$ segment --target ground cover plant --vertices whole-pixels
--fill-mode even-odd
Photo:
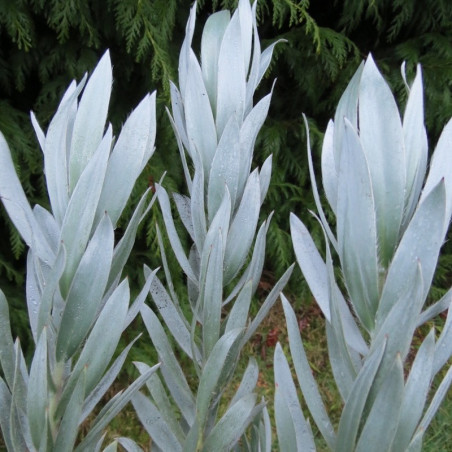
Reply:
[[[43,152],[50,208],[30,207],[15,172],[6,142],[2,141],[0,194],[7,211],[28,245],[27,298],[31,329],[36,347],[28,366],[18,343],[12,344],[7,300],[2,297],[1,389],[2,403],[6,408],[0,422],[6,444],[10,450],[101,449],[104,430],[130,398],[141,422],[151,438],[152,450],[310,450],[316,447],[310,425],[303,417],[289,366],[281,346],[276,344],[274,362],[275,379],[274,406],[267,410],[265,399],[258,403],[259,386],[263,384],[256,358],[242,356],[254,348],[252,338],[289,279],[292,267],[268,291],[259,308],[251,306],[254,293],[259,289],[271,216],[258,223],[260,208],[270,185],[272,158],[253,171],[253,147],[269,108],[272,92],[253,105],[253,95],[271,61],[275,43],[261,52],[256,20],[256,6],[242,0],[233,16],[225,11],[211,15],[201,37],[200,64],[192,48],[197,7],[192,9],[179,59],[178,86],[169,81],[172,105],[170,120],[177,138],[187,194],[172,194],[181,228],[177,226],[165,183],[153,183],[142,197],[116,246],[113,233],[137,178],[153,152],[155,126],[154,95],[145,98],[127,120],[117,141],[105,121],[111,86],[111,66],[108,53],[101,59],[78,103],[77,98],[85,82],[70,85],[45,135],[33,115],[32,121]],[[319,446],[341,451],[377,447],[387,450],[420,450],[425,430],[450,387],[451,316],[441,323],[437,341],[434,330],[414,339],[420,350],[414,353],[413,334],[450,306],[450,293],[422,312],[450,218],[449,158],[450,124],[446,127],[434,153],[426,183],[422,184],[427,165],[427,143],[423,114],[421,69],[412,83],[404,80],[409,94],[403,122],[387,85],[370,57],[353,78],[326,133],[322,156],[322,178],[325,194],[336,217],[336,234],[326,219],[316,187],[312,158],[308,158],[316,204],[327,243],[325,259],[318,253],[304,225],[293,215],[291,221],[293,243],[298,262],[325,316],[329,358],[335,380],[341,397],[330,420],[312,376],[299,335],[300,326],[286,297],[282,297],[292,358],[308,409],[324,440]],[[148,199],[155,190],[165,230],[156,234],[163,267],[158,276],[145,266],[144,285],[131,307],[127,279],[120,280],[140,223],[152,202]],[[88,424],[83,422],[111,385],[133,344],[129,344],[106,371],[121,334],[139,311],[162,364],[136,362],[140,377],[111,399]],[[134,438],[117,437],[104,450],[140,450]],[[175,271],[167,244],[187,279],[181,296],[172,283]],[[432,399],[424,410],[432,380],[442,367],[447,367]],[[339,291],[333,270],[333,256],[339,260],[346,298]],[[279,330],[271,329],[264,344],[274,347]],[[149,292],[153,300],[149,307],[143,303]],[[385,436],[384,446],[373,438]],[[136,392],[145,385],[149,392]],[[403,365],[410,352],[409,366]]]

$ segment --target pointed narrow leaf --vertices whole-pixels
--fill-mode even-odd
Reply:
[[[424,287],[423,297],[426,297],[431,284],[439,253],[444,237],[445,193],[444,181],[441,181],[429,194],[419,206],[405,232],[399,245],[389,268],[376,317],[376,325],[381,324],[387,316],[392,307],[412,285],[412,280],[409,276],[413,277],[420,262]],[[427,236],[424,231],[429,231]],[[422,241],[418,237],[423,237]]]
[[[92,229],[96,211],[104,179],[112,137],[112,133],[111,128],[109,128],[92,159],[88,163],[85,169],[81,175],[73,192],[67,208],[61,229],[61,239],[66,247],[67,257],[67,263],[61,284],[63,297],[66,296],[72,279],[87,245]]]
[[[218,87],[216,117],[216,130],[220,138],[226,125],[232,115],[235,115],[239,124],[243,118],[246,96],[246,71],[244,63],[244,54],[242,44],[242,39],[239,14],[237,10],[233,15],[225,31],[220,50],[218,61]]]
[[[230,21],[230,12],[226,10],[212,14],[206,21],[203,30],[201,41],[201,60],[203,79],[206,87],[210,102],[213,111],[216,111],[217,99],[218,64],[218,58],[221,44],[226,28]]]
[[[184,319],[180,315],[168,293],[158,277],[154,277],[150,286],[150,293],[154,301],[156,307],[165,322],[166,325],[176,341],[182,349],[191,359],[195,359],[192,354],[192,349],[190,345],[190,333]],[[198,348],[195,346],[198,355],[199,354]]]
[[[337,233],[338,251],[341,261],[341,267],[344,274],[345,282],[356,313],[367,330],[372,332],[375,315],[379,302],[378,243],[376,225],[376,211],[372,186],[368,165],[359,138],[349,121],[345,119],[345,130],[338,176],[337,199]]]
[[[161,371],[165,378],[165,381],[175,401],[189,425],[193,422],[195,405],[194,398],[192,393],[186,380],[183,372],[173,352],[164,330],[157,317],[149,307],[145,305],[141,309],[141,314],[147,330],[150,336],[154,346],[162,360]]]
[[[354,449],[355,445],[361,418],[368,396],[370,390],[377,372],[385,350],[386,343],[384,340],[377,349],[368,356],[363,366],[354,383],[350,396],[343,409],[337,433],[336,446],[335,450],[338,452],[348,452]]]
[[[257,171],[254,171],[249,177],[238,209],[230,226],[225,254],[225,283],[229,283],[241,268],[248,254],[254,238],[260,211],[260,190],[259,177]]]
[[[230,407],[213,428],[206,439],[202,450],[205,452],[216,450],[231,450],[237,443],[255,414],[256,394],[247,394]]]
[[[152,442],[156,444],[161,450],[170,450],[176,452],[183,450],[178,440],[153,403],[141,393],[137,392],[132,399],[133,406],[142,424],[152,439]]]
[[[166,229],[172,248],[181,267],[188,277],[197,285],[197,279],[194,274],[189,262],[186,256],[181,243],[175,227],[173,218],[171,213],[171,209],[167,192],[163,187],[157,185],[157,196],[161,207]]]
[[[106,287],[110,287],[113,281],[121,274],[129,256],[132,248],[135,242],[135,238],[139,224],[140,224],[143,218],[144,212],[148,210],[153,204],[156,198],[154,195],[151,201],[147,207],[146,204],[150,192],[149,188],[142,196],[134,212],[132,217],[129,221],[125,232],[118,244],[116,246],[115,245],[109,279]]]
[[[226,323],[225,332],[227,332],[236,328],[245,328],[247,321],[249,317],[249,310],[253,289],[252,281],[248,281],[243,287],[233,304]]]
[[[14,379],[15,357],[13,340],[12,339],[8,303],[3,292],[0,289],[0,331],[2,332],[0,335],[0,363],[3,374],[7,384],[12,389]]]
[[[399,355],[397,355],[395,362],[384,383],[380,388],[363,428],[356,448],[356,452],[377,452],[390,450],[392,445],[392,441],[396,432],[399,417],[400,409],[404,394],[404,381],[403,366]]]
[[[248,327],[246,331],[245,335],[243,339],[243,343],[246,343],[252,336],[256,330],[268,313],[271,308],[274,304],[282,291],[289,280],[293,270],[295,264],[292,264],[286,271],[274,286],[262,305],[257,314]]]
[[[88,416],[110,387],[116,378],[122,368],[123,365],[132,346],[140,336],[137,336],[134,340],[127,345],[127,346],[116,359],[94,389],[87,396],[84,401],[83,408],[78,423],[81,424]]]
[[[291,450],[304,450],[315,451],[314,439],[302,412],[298,398],[296,388],[291,375],[290,369],[280,344],[278,343],[275,348],[274,362],[275,385],[281,397],[281,403],[286,405],[284,417],[277,422],[278,436],[280,436],[281,428],[281,424],[284,419],[288,417],[287,421],[292,424],[295,434],[295,448]],[[276,414],[277,419],[282,410],[277,410]]]
[[[34,216],[19,180],[14,167],[9,148],[4,137],[0,131],[0,197],[11,220],[28,246],[34,250],[42,260],[49,263],[53,261],[54,256],[49,245]]]
[[[290,223],[292,240],[297,261],[313,295],[327,320],[331,319],[329,302],[328,283],[326,266],[315,245],[305,225],[292,213],[290,217]],[[337,288],[337,294],[341,319],[343,323],[346,340],[350,347],[364,355],[368,352],[367,346],[355,322],[345,301]]]
[[[85,366],[87,367],[86,378],[86,393],[91,392],[94,387],[98,384],[107,366],[110,361],[117,346],[122,331],[123,321],[126,315],[130,297],[128,281],[124,280],[113,293],[107,301],[102,310],[88,337],[76,364],[73,371],[76,376]]]
[[[336,165],[335,158],[334,140],[335,126],[332,120],[330,120],[327,126],[324,137],[322,146],[321,161],[322,182],[326,197],[334,213],[337,214],[338,177],[337,173],[339,164]]]
[[[411,217],[418,201],[425,175],[427,165],[428,147],[427,135],[424,124],[424,107],[423,98],[422,75],[421,67],[418,65],[416,76],[410,91],[403,120],[403,129],[405,146],[407,169],[406,191],[405,198],[405,210],[403,222],[403,229]]]
[[[109,425],[111,421],[124,407],[140,389],[154,372],[159,368],[159,363],[149,369],[146,373],[137,378],[126,390],[115,395],[101,410],[91,426],[90,430],[83,440],[78,445],[74,452],[82,452],[86,450],[90,450],[101,435],[101,432]]]
[[[151,95],[147,95],[133,111],[125,123],[110,155],[96,215],[99,220],[106,211],[111,219],[113,225],[115,226],[129,198],[136,181],[143,168],[153,151],[156,131],[155,104],[155,92]]]
[[[47,189],[54,216],[59,225],[61,225],[67,206],[69,197],[68,160],[70,152],[70,145],[73,127],[77,111],[77,98],[84,86],[86,81],[86,74],[80,84],[76,85],[75,80],[70,84],[63,97],[56,113],[52,119],[48,128],[43,150],[44,150],[44,163]]]
[[[209,99],[202,76],[201,69],[193,51],[190,51],[189,68],[184,99],[187,134],[191,155],[195,152],[199,152],[203,163],[205,174],[209,174],[211,164],[217,144],[217,132],[215,128],[215,123]]]
[[[112,82],[112,72],[110,56],[108,50],[97,65],[86,86],[80,102],[76,117],[72,134],[71,150],[69,164],[69,177],[70,191],[74,190],[78,180],[92,157],[101,141],[104,130],[110,98]]]
[[[220,335],[221,315],[223,295],[223,242],[222,233],[221,229],[217,231],[217,236],[213,243],[209,257],[205,279],[201,293],[203,298],[202,315],[203,313],[203,354],[206,359],[209,356]]]
[[[239,138],[240,138],[239,125],[236,118],[232,116],[226,125],[215,152],[210,170],[208,186],[208,212],[209,222],[211,222],[222,201],[224,195],[225,185],[228,188],[231,199],[232,208],[234,211],[236,203],[240,171],[240,156],[241,154]]]
[[[423,413],[433,374],[432,370],[435,344],[433,328],[423,342],[417,353],[411,368],[405,387],[403,400],[401,405],[400,414],[397,431],[392,444],[393,450],[407,450],[414,433]]]
[[[321,397],[306,355],[300,335],[298,323],[295,314],[286,297],[282,293],[281,297],[289,336],[289,342],[290,350],[298,381],[309,410],[325,440],[329,448],[333,451],[336,438],[334,430]]]
[[[197,419],[200,425],[204,425],[211,402],[216,400],[223,390],[223,386],[227,383],[234,370],[237,363],[239,353],[241,348],[240,343],[243,336],[243,330],[236,329],[224,334],[215,345],[203,369],[199,384],[196,402],[197,414]]]
[[[449,171],[452,166],[452,157],[450,151],[452,139],[452,120],[451,118],[444,128],[441,134],[434,152],[431,159],[429,167],[429,172],[422,193],[420,202],[422,202],[441,180],[444,179],[446,191],[446,204],[444,226],[444,234],[445,234],[449,226],[452,210],[452,179],[450,176]]]
[[[54,449],[63,452],[69,452],[73,451],[78,432],[79,420],[85,395],[85,380],[86,372],[84,369],[80,376],[74,391],[68,403],[59,427],[57,436],[55,440]]]
[[[165,420],[171,430],[180,442],[182,442],[186,435],[181,426],[178,412],[176,407],[167,394],[167,390],[163,385],[158,374],[159,373],[153,373],[147,381],[146,385],[151,395],[151,400],[155,405],[159,412]],[[144,374],[150,368],[147,364],[139,362],[134,362],[140,374]]]
[[[46,332],[47,328],[44,328],[37,344],[30,370],[30,377],[27,394],[27,413],[33,442],[36,448],[38,448],[43,434],[45,435],[47,430],[45,413],[49,402],[48,386],[47,347],[47,336]]]
[[[259,374],[259,370],[256,359],[254,357],[250,357],[247,367],[244,372],[239,387],[228,405],[231,406],[241,398],[246,396],[247,394],[251,394],[254,390],[256,386],[258,380]]]
[[[450,305],[449,307],[447,318],[437,342],[435,348],[433,368],[433,375],[440,371],[440,370],[448,361],[452,356],[452,310]]]
[[[237,198],[240,199],[246,184],[250,172],[256,138],[267,116],[272,95],[272,91],[259,101],[256,105],[250,112],[244,120],[240,130],[240,174],[238,184]]]
[[[397,245],[403,215],[406,178],[405,170],[406,166],[402,126],[398,109],[396,103],[389,87],[378,70],[371,56],[369,56],[364,66],[360,83],[359,96],[359,130],[361,142],[367,158],[372,181],[376,210],[378,212],[377,225],[381,263],[384,267],[388,266]]]

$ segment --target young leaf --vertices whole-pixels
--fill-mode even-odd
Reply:
[[[293,426],[294,436],[290,442],[294,448],[290,450],[304,450],[315,451],[314,439],[306,421],[304,418],[298,398],[297,393],[291,374],[290,369],[280,344],[278,343],[275,348],[274,363],[275,383],[276,389],[280,397],[280,401],[275,411],[275,415],[277,419],[278,436],[283,439],[281,430],[283,422],[287,422]],[[283,414],[283,417],[278,420],[279,414]],[[286,447],[281,447],[282,451]],[[290,427],[283,427],[291,429]]]
[[[80,102],[76,117],[72,134],[71,149],[69,163],[69,186],[70,192],[72,192],[85,168],[95,153],[98,146],[101,141],[104,130],[107,115],[111,92],[112,80],[112,70],[109,52],[107,51],[97,65],[86,86]]]
[[[329,447],[333,450],[336,439],[334,429],[329,418],[310,367],[303,345],[300,335],[298,323],[295,314],[286,297],[282,293],[281,297],[289,336],[289,342],[290,350],[298,381],[310,412]]]
[[[31,434],[35,447],[38,448],[41,442],[42,435],[45,435],[47,430],[45,413],[49,403],[48,382],[47,347],[47,336],[46,332],[47,328],[44,328],[37,344],[30,370],[30,378],[27,393],[27,411]],[[12,389],[14,393],[14,386]]]
[[[137,414],[142,424],[152,439],[153,444],[154,443],[163,450],[170,450],[176,452],[183,450],[179,441],[161,415],[157,408],[149,399],[139,392],[137,392],[132,399],[132,403]]]

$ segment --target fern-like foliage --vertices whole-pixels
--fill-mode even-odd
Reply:
[[[281,228],[278,237],[282,240],[288,239],[283,232],[288,230],[288,212],[294,211],[315,230],[317,226],[308,213],[312,201],[305,160],[306,138],[301,114],[305,113],[310,121],[313,152],[319,154],[322,134],[348,81],[364,56],[371,51],[403,107],[405,92],[400,76],[400,64],[406,59],[408,80],[413,76],[416,62],[422,64],[426,90],[426,123],[433,149],[439,130],[437,124],[443,124],[452,114],[452,10],[447,0],[402,0],[386,1],[364,0],[327,0],[320,2],[305,0],[270,0],[258,2],[257,17],[264,48],[279,38],[287,41],[276,45],[271,67],[260,86],[261,94],[270,91],[273,80],[277,79],[268,121],[258,138],[255,157],[259,163],[272,152],[274,156],[273,178],[268,197],[267,211],[275,210],[273,228]],[[152,169],[147,167],[138,183],[136,194],[152,181],[158,181],[165,170],[172,168],[164,183],[172,191],[181,191],[182,173],[174,170],[179,161],[177,147],[164,107],[169,104],[168,80],[177,80],[177,56],[185,31],[186,14],[192,4],[191,0],[16,0],[0,2],[0,127],[7,136],[22,183],[32,203],[46,204],[42,179],[35,171],[41,167],[41,154],[27,118],[32,109],[45,129],[68,82],[90,71],[106,48],[110,48],[115,74],[115,87],[109,114],[116,132],[134,106],[148,91],[158,90],[157,108],[158,116],[157,146]],[[149,243],[153,254],[158,257],[155,229],[158,214],[152,213],[142,226],[135,263],[133,255],[128,270],[130,278],[139,278],[137,270]],[[0,279],[7,276],[7,267],[19,273],[24,271],[17,259],[20,247],[1,213],[0,227],[10,246],[2,248]],[[282,274],[285,263],[294,260],[289,245],[269,241],[267,268],[277,274]],[[205,18],[217,9],[235,9],[238,0],[198,0],[198,16]],[[129,207],[123,215],[127,219],[132,211]],[[452,253],[446,245],[445,254]],[[132,196],[131,207],[137,198]]]

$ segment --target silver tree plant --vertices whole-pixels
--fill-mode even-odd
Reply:
[[[0,291],[0,361],[2,372],[0,380],[0,426],[8,451],[72,451],[81,426],[109,388],[119,372],[134,341],[125,348],[108,368],[122,332],[138,313],[148,293],[153,274],[148,270],[146,284],[131,306],[128,281],[120,277],[133,244],[138,225],[152,202],[149,191],[144,193],[119,243],[115,244],[114,230],[139,175],[154,151],[155,128],[155,94],[146,96],[129,117],[115,142],[111,125],[105,126],[112,84],[112,69],[108,51],[102,58],[85,86],[86,76],[80,84],[72,83],[67,90],[45,135],[32,113],[32,120],[44,158],[45,174],[51,212],[38,205],[31,208],[16,174],[7,143],[0,133],[0,197],[9,215],[29,248],[27,261],[26,296],[31,330],[36,348],[28,369],[18,340],[13,343],[9,321],[8,305],[4,295]],[[90,429],[74,450],[100,450],[106,426],[157,368],[148,369],[126,390],[115,395],[90,423]],[[108,450],[115,450],[116,442],[108,446]],[[128,445],[128,440],[120,438],[119,442]]]
[[[320,202],[308,140],[308,154],[312,184],[320,221],[326,236],[326,259],[321,256],[305,226],[295,215],[291,215],[291,233],[297,260],[313,294],[326,319],[326,331],[331,368],[344,405],[337,430],[330,420],[306,357],[294,312],[287,299],[283,297],[283,305],[287,323],[291,355],[299,384],[310,413],[329,449],[342,452],[359,451],[420,451],[424,434],[452,382],[452,366],[448,368],[434,394],[429,394],[433,379],[447,363],[452,354],[452,327],[451,290],[440,300],[424,309],[442,244],[445,238],[452,212],[452,120],[446,125],[431,158],[427,177],[428,146],[424,120],[422,75],[420,66],[411,87],[407,83],[403,66],[402,72],[409,95],[402,120],[389,87],[370,56],[357,71],[340,100],[335,117],[328,125],[323,143],[321,165],[324,193],[335,216],[336,233],[330,228]],[[279,344],[275,350],[275,412],[280,451],[316,450],[310,424],[303,416],[292,377],[282,348]],[[416,329],[449,308],[447,319],[438,338],[433,327],[418,349],[413,360],[408,355]],[[337,255],[343,279],[344,293],[339,289],[333,271],[331,247]]]
[[[255,139],[267,115],[271,97],[271,92],[253,106],[253,95],[270,62],[274,44],[261,52],[256,23],[256,3],[251,7],[249,0],[240,0],[232,18],[228,11],[217,12],[209,17],[201,35],[201,64],[191,47],[195,27],[196,5],[192,8],[179,58],[179,87],[171,83],[172,114],[170,118],[178,143],[189,195],[173,194],[174,204],[192,245],[188,251],[184,250],[173,219],[169,195],[163,186],[157,187],[157,195],[171,247],[187,280],[187,292],[182,302],[178,300],[166,262],[165,249],[161,247],[167,287],[155,276],[151,284],[151,293],[155,306],[154,310],[147,306],[142,307],[141,314],[161,362],[160,370],[147,381],[149,396],[137,392],[132,400],[139,418],[153,440],[153,450],[178,451],[206,451],[235,449],[240,441],[243,450],[271,450],[271,431],[269,417],[264,403],[258,403],[254,389],[259,375],[255,359],[251,358],[234,395],[220,408],[223,393],[232,379],[242,349],[276,300],[291,274],[292,267],[282,276],[261,306],[255,318],[250,318],[249,307],[261,277],[269,218],[258,228],[259,213],[269,185],[271,173],[271,156],[264,162],[261,168],[252,170],[252,158]],[[184,374],[175,353],[175,348],[193,363],[193,375]],[[137,364],[140,372],[145,373],[149,368],[143,364]],[[189,304],[189,313],[182,307],[182,303]],[[251,424],[251,432],[244,433]]]

